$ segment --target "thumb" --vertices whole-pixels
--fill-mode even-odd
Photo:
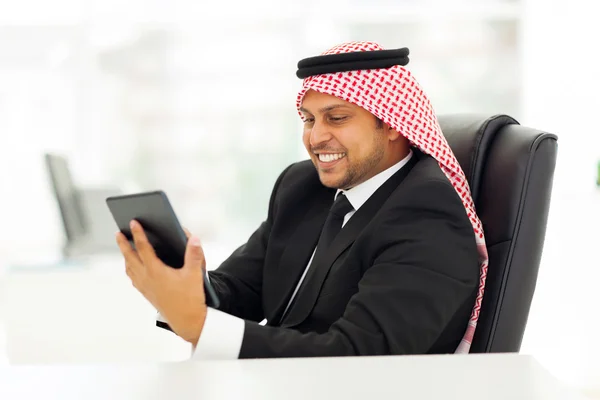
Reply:
[[[203,250],[201,244],[200,239],[196,236],[191,236],[188,241],[184,261],[186,268],[205,268],[205,258]]]

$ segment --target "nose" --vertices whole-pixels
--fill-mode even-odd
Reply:
[[[330,140],[332,136],[327,127],[321,122],[316,119],[310,132],[309,141],[311,147],[316,147],[321,144]]]

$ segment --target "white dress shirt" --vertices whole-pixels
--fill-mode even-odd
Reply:
[[[242,345],[245,326],[244,320],[213,308],[209,308],[201,336],[196,348],[192,350],[192,359],[198,360],[219,359],[237,359]],[[340,192],[344,192],[354,210],[345,215],[342,228],[354,214],[373,194],[377,189],[408,162],[412,156],[412,151],[405,158],[398,163],[374,176],[368,180],[348,190],[337,190],[334,200]],[[309,269],[316,250],[316,247],[312,256],[289,301],[284,314],[287,313],[288,309]],[[159,320],[163,321],[159,314]]]

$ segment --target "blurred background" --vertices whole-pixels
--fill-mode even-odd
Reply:
[[[599,56],[592,38],[600,38],[600,27],[594,17],[595,2],[582,0],[344,0],[291,2],[270,0],[213,2],[209,5],[188,0],[22,0],[15,2],[0,0],[0,305],[0,363],[23,364],[180,360],[188,357],[190,348],[170,333],[154,328],[154,312],[129,284],[113,240],[116,228],[103,202],[106,195],[158,189],[166,191],[183,225],[202,238],[211,270],[244,241],[265,217],[274,180],[286,165],[307,157],[301,141],[301,125],[294,106],[300,80],[295,77],[297,61],[349,40],[373,40],[387,48],[410,47],[410,68],[428,93],[438,113],[471,112],[512,115],[522,124],[559,135],[559,155],[545,249],[522,352],[533,355],[555,375],[580,389],[600,392],[600,356],[597,282],[600,277],[600,260],[594,251],[600,237],[600,135],[597,130],[600,83],[597,73]]]

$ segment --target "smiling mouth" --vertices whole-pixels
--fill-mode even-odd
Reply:
[[[341,159],[345,157],[347,153],[329,153],[325,154],[323,153],[319,153],[321,154],[317,154],[317,156],[318,160],[322,163],[332,163]]]

